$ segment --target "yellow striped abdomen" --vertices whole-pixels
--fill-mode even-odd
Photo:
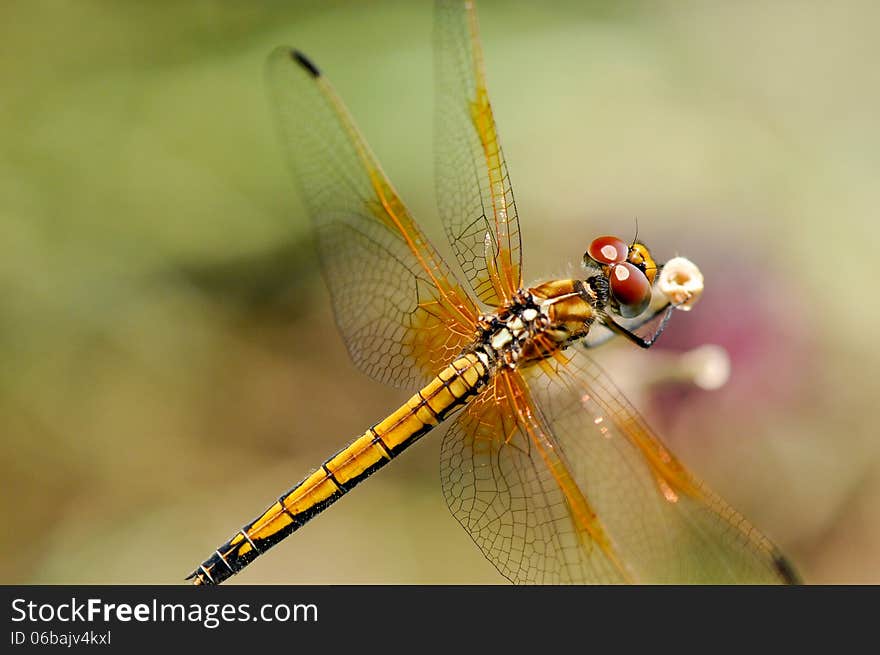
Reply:
[[[477,354],[469,353],[456,359],[401,407],[322,464],[317,470],[282,496],[261,515],[239,531],[196,570],[190,576],[194,584],[217,584],[239,571],[258,556],[296,530],[433,428],[455,409],[463,405],[483,387],[489,376],[487,364]]]

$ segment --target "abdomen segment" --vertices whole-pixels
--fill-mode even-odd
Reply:
[[[434,427],[454,410],[463,405],[481,389],[488,379],[488,366],[475,354],[466,354],[455,360],[397,410],[326,461],[314,472],[282,496],[258,517],[240,530],[188,577],[195,584],[218,584],[235,574],[268,549],[299,528],[385,464]]]

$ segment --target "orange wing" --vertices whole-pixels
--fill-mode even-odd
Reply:
[[[444,439],[442,473],[444,492],[453,513],[500,572],[514,582],[567,583],[797,583],[797,574],[776,547],[740,515],[693,477],[659,440],[599,367],[579,349],[572,349],[545,364],[520,372],[505,372],[459,419]]]
[[[282,139],[316,230],[317,245],[337,322],[354,362],[369,375],[388,384],[412,387],[433,375],[452,360],[473,337],[477,309],[411,217],[329,82],[303,54],[284,47],[276,49],[268,59],[267,74]]]
[[[439,1],[436,6],[435,25],[436,122],[435,129],[436,171],[436,192],[439,210],[451,245],[467,278],[478,297],[489,306],[495,307],[510,299],[515,291],[522,286],[520,230],[514,198],[487,91],[476,15],[472,2]]]
[[[613,550],[596,517],[556,450],[552,434],[539,422],[531,408],[524,382],[518,372],[502,370],[491,385],[464,411],[445,435],[441,449],[441,479],[446,500],[453,514],[500,573],[516,584],[550,584],[596,582],[626,582],[633,579]]]

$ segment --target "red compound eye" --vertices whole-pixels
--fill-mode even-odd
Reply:
[[[595,262],[604,265],[610,265],[624,262],[627,258],[629,251],[627,244],[619,238],[611,236],[602,236],[593,240],[588,248],[586,255]]]
[[[646,309],[650,302],[652,294],[651,285],[644,273],[630,262],[624,262],[616,265],[612,268],[610,276],[610,286],[612,296],[617,305],[618,312],[625,318],[632,318],[638,316]]]

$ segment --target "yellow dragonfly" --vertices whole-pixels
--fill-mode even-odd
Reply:
[[[415,223],[326,77],[304,54],[289,48],[277,48],[268,59],[268,76],[283,139],[316,231],[317,245],[339,328],[357,367],[378,381],[418,390],[403,406],[372,426],[234,534],[189,576],[195,584],[220,584],[310,520],[440,424],[449,423],[440,448],[442,488],[452,513],[502,575],[514,583],[798,583],[794,568],[767,538],[684,468],[586,352],[595,333],[622,335],[643,348],[655,342],[675,308],[690,308],[702,287],[696,266],[680,258],[659,267],[644,243],[599,236],[586,248],[583,276],[523,286],[519,218],[487,91],[476,13],[471,2],[439,1],[436,5],[435,48],[437,82],[436,177],[439,212],[465,282],[461,283]],[[637,335],[639,321],[654,326],[650,337]]]

